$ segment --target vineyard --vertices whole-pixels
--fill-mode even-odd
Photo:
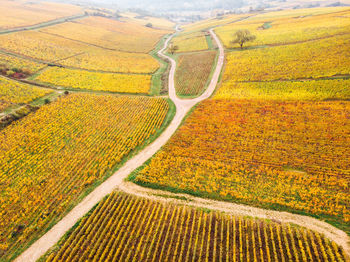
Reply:
[[[312,39],[325,38],[341,34],[350,34],[350,17],[347,17],[350,13],[349,9],[341,9],[337,12],[333,12],[328,14],[296,16],[279,17],[277,12],[276,17],[271,17],[267,18],[263,15],[258,15],[253,18],[242,21],[217,28],[216,32],[227,48],[236,47],[230,43],[232,40],[232,36],[237,30],[244,29],[248,29],[252,34],[256,35],[256,40],[253,42],[246,43],[246,46],[254,46],[286,44],[312,40]]]
[[[77,6],[66,4],[61,4],[50,2],[44,2],[30,3],[29,1],[23,4],[24,1],[20,1],[2,0],[1,2],[0,11],[1,15],[0,20],[0,29],[5,29],[17,27],[26,26],[32,25],[53,20],[58,18],[70,16],[82,13],[82,9]]]
[[[115,192],[99,204],[91,214],[83,219],[76,228],[46,259],[46,261],[183,261],[309,261],[345,261],[343,251],[334,243],[329,241],[319,234],[303,228],[294,227],[288,224],[282,224],[270,221],[258,220],[230,216],[226,214],[213,212],[208,213],[186,207],[160,203]]]
[[[187,52],[200,51],[207,50],[208,48],[208,44],[204,33],[202,32],[194,32],[196,33],[186,34],[182,34],[173,38],[172,41],[172,45],[177,46],[178,46],[177,54],[178,53]]]
[[[189,54],[184,54],[179,56],[177,68],[175,78],[176,91],[178,95],[198,95],[202,93],[209,78],[216,56],[216,52],[212,51],[208,52],[204,52]]]
[[[20,58],[15,56],[11,56],[6,54],[0,53],[0,68],[1,74],[5,74],[9,71],[15,72],[12,70],[20,70],[25,72],[32,73],[37,71],[46,66],[47,65],[38,63],[28,60]]]
[[[68,88],[81,89],[87,89],[97,91],[105,91],[125,93],[139,93],[148,94],[151,86],[151,75],[116,74],[108,73],[90,72],[86,71],[62,68],[52,67],[48,68],[35,78],[35,80],[57,86],[60,86]]]
[[[305,43],[283,46],[250,50],[245,50],[242,52],[231,52],[227,54],[227,63],[225,72],[223,78],[224,81],[228,80],[239,81],[253,81],[282,79],[314,78],[337,75],[349,74],[350,66],[350,60],[346,58],[350,56],[350,49],[348,48],[350,43],[350,35],[344,35],[316,41],[309,43]]]
[[[64,38],[35,31],[25,31],[2,36],[0,34],[0,47],[5,49],[11,52],[19,54],[27,58],[26,63],[31,63],[28,58],[40,59],[47,62],[54,62],[63,65],[92,70],[100,70],[113,72],[134,73],[152,73],[158,69],[159,63],[148,54],[136,53],[129,53],[103,49],[95,46],[91,46]]]
[[[306,212],[312,214],[325,217],[331,221],[336,221],[349,231],[350,211],[349,177],[350,173],[350,124],[349,120],[350,104],[344,101],[335,102],[316,102],[253,100],[231,100],[215,99],[201,103],[169,142],[136,177],[136,183],[159,188],[169,188],[208,197],[237,201],[258,206]]]
[[[337,79],[333,80],[292,81],[260,82],[249,82],[245,83],[226,80],[218,91],[215,97],[224,99],[228,98],[233,99],[260,99],[291,100],[339,100],[343,99],[345,100],[350,99],[350,79]]]
[[[60,24],[42,29],[39,31],[60,36],[69,39],[77,40],[81,42],[98,46],[109,49],[130,52],[148,53],[152,50],[163,35],[169,33],[169,31],[163,30],[157,30],[132,23],[126,23],[101,17],[89,17],[82,20]]]
[[[52,92],[51,90],[45,89],[40,88],[26,84],[24,84],[11,80],[5,78],[0,76],[0,101],[2,102],[0,105],[0,111],[11,104],[15,104],[28,103],[40,97],[42,97]]]
[[[1,244],[0,259],[6,259],[15,250],[26,245],[34,238],[44,232],[46,228],[78,201],[81,194],[109,175],[114,167],[155,133],[162,125],[169,108],[167,101],[160,98],[126,97],[79,94],[70,94],[50,104],[42,106],[38,111],[7,127],[0,132],[0,193],[0,236]]]

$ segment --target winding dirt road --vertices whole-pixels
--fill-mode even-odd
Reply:
[[[158,52],[159,56],[169,60],[171,64],[169,76],[169,95],[176,106],[176,113],[171,123],[161,135],[151,144],[141,151],[134,157],[128,161],[116,172],[112,176],[99,186],[50,230],[18,257],[15,261],[22,261],[26,262],[35,261],[48,251],[71,227],[105,196],[109,194],[116,189],[124,191],[131,194],[163,201],[167,201],[179,203],[197,207],[203,207],[216,210],[224,211],[235,215],[274,219],[283,222],[291,222],[301,226],[306,227],[324,234],[327,237],[343,247],[346,253],[350,256],[350,248],[349,244],[350,240],[346,233],[326,223],[310,217],[252,207],[244,205],[199,198],[182,194],[177,194],[156,190],[141,187],[129,182],[124,181],[127,176],[137,168],[142,165],[156,153],[171,137],[175,132],[190,109],[198,103],[210,97],[213,93],[216,87],[224,61],[224,50],[221,43],[213,31],[210,29],[210,33],[219,47],[219,56],[214,74],[208,87],[204,93],[198,98],[185,100],[179,99],[176,95],[174,84],[174,77],[176,66],[176,62],[163,53],[172,37],[168,38],[164,45],[163,49]],[[188,200],[181,200],[165,197],[183,196]],[[164,195],[164,198],[158,195]]]
[[[171,61],[171,68],[169,76],[169,95],[176,106],[176,113],[172,121],[163,133],[152,143],[127,162],[116,172],[87,196],[84,199],[53,227],[19,256],[14,261],[28,262],[35,261],[47,252],[52,246],[56,244],[63,235],[82,217],[95,205],[103,199],[107,195],[111,193],[122,184],[126,177],[137,168],[142,165],[156,153],[171,137],[175,132],[190,109],[199,102],[209,97],[215,89],[220,75],[224,60],[224,50],[217,36],[211,31],[212,36],[218,44],[220,53],[216,68],[211,81],[206,91],[200,97],[189,100],[181,100],[176,95],[174,83],[174,78],[176,63],[173,59],[167,57],[163,53],[172,37],[168,38],[163,47],[158,53],[158,55]]]

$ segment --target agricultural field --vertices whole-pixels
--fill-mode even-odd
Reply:
[[[175,23],[166,19],[160,17],[140,16],[139,14],[130,12],[124,12],[126,13],[121,13],[121,18],[119,18],[120,21],[136,23],[145,26],[151,24],[153,28],[157,29],[172,30],[174,29],[175,25]]]
[[[232,15],[228,15],[223,17],[217,17],[204,20],[182,26],[180,27],[186,32],[195,32],[197,31],[206,30],[213,27],[219,27],[228,24],[234,23],[240,20],[246,19],[251,16],[254,16],[254,14],[236,14]]]
[[[350,61],[348,58],[350,55],[350,33],[349,35],[337,36],[330,38],[309,42],[290,45],[230,52],[227,55],[227,63],[223,78],[223,81],[261,81],[281,79],[288,79],[311,78],[327,77],[337,75],[347,75],[350,71]]]
[[[77,203],[87,189],[94,187],[102,180],[113,173],[114,169],[132,152],[153,136],[161,127],[167,115],[169,106],[166,100],[161,98],[132,97],[122,96],[76,94],[69,94],[49,104],[43,106],[33,114],[11,124],[0,132],[0,197],[0,238],[1,242],[0,259],[7,261],[14,251],[20,249],[42,233],[69,209]]]
[[[173,38],[171,41],[171,44],[178,47],[177,53],[188,52],[199,51],[208,50],[208,44],[204,32],[196,32],[194,33],[186,34],[182,34]]]
[[[61,65],[91,70],[95,70],[126,73],[154,73],[159,67],[158,61],[148,54],[142,53],[134,53],[114,51],[63,38],[59,36],[35,31],[24,31],[5,35],[0,35],[0,48],[4,49],[8,52],[22,55],[24,60],[25,58],[29,64],[32,58],[41,60],[42,62],[61,64]],[[129,41],[134,41],[134,45],[144,45],[139,40],[130,38]],[[58,25],[62,26],[67,23]]]
[[[285,17],[271,17],[267,20],[259,19],[259,15],[239,22],[219,27],[215,30],[222,41],[227,48],[233,48],[238,46],[230,43],[233,39],[233,34],[238,30],[247,29],[256,36],[256,40],[245,44],[248,46],[280,45],[308,41],[314,39],[320,39],[343,34],[350,34],[350,17],[346,16],[350,14],[350,9],[348,8],[339,12],[318,15]]]
[[[67,88],[80,89],[85,89],[97,91],[104,91],[126,93],[140,93],[147,94],[150,92],[151,84],[151,75],[125,74],[103,73],[95,72],[91,72],[80,70],[61,68],[53,67],[49,67],[33,80],[56,86],[59,86]]]
[[[43,64],[32,61],[18,57],[2,53],[0,53],[0,70],[2,74],[7,74],[8,70],[14,72],[18,70],[20,70],[29,74],[36,72],[46,66],[46,64]]]
[[[118,51],[135,52],[146,53],[150,52],[161,38],[163,36],[172,31],[159,30],[132,23],[127,23],[100,17],[89,17],[81,20],[60,24],[41,29],[40,31],[51,34],[97,46]]]
[[[8,34],[0,35],[0,47],[8,51],[25,56],[46,61],[51,62],[69,57],[84,52],[84,47],[82,44],[59,37],[46,34],[36,31],[25,31]]]
[[[154,73],[159,67],[159,63],[153,58],[149,54],[135,53],[131,53],[115,51],[105,50],[97,48],[92,48],[88,50],[88,51],[60,61],[58,63],[65,66],[91,70],[112,72],[129,73]]]
[[[350,209],[349,179],[350,173],[350,118],[350,104],[345,101],[320,102],[314,101],[288,101],[221,99],[214,99],[201,103],[169,142],[136,177],[136,182],[143,185],[187,192],[202,196],[236,201],[263,207],[297,211],[325,217],[346,227],[349,233]]]
[[[228,80],[222,83],[221,87],[217,92],[215,97],[219,99],[243,99],[290,100],[350,100],[350,79],[335,79],[333,80],[322,80],[300,81],[295,81],[253,82],[237,82]]]
[[[64,17],[73,16],[73,15],[82,14],[83,12],[82,8],[74,5],[54,3],[52,2],[42,2],[24,1],[26,0],[20,1],[2,0],[1,2],[0,11],[1,15],[0,20],[0,31],[5,29],[14,28],[33,25]]]
[[[13,80],[10,80],[0,76],[0,112],[9,105],[14,104],[21,104],[28,103],[36,99],[44,96],[52,92],[52,90],[45,89],[36,87],[31,85],[20,83]]]
[[[175,76],[175,83],[176,91],[178,95],[187,96],[193,96],[200,95],[204,91],[215,61],[216,53],[215,51],[210,51],[208,52],[204,52],[189,54],[184,54],[179,56],[177,68]]]
[[[51,254],[46,257],[45,261],[84,261],[88,260],[97,261],[251,261],[307,261],[307,258],[314,261],[345,261],[343,251],[334,243],[329,241],[319,234],[303,228],[294,227],[288,224],[281,224],[276,222],[237,217],[233,217],[223,213],[212,212],[208,213],[188,207],[160,203],[115,192],[99,204],[89,216],[85,217],[73,231],[60,244]]]

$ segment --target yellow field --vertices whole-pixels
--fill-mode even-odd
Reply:
[[[68,88],[82,89],[86,89],[98,91],[105,91],[127,93],[137,93],[148,94],[151,86],[151,75],[140,75],[124,74],[102,73],[62,68],[50,67],[45,70],[34,79],[39,81],[57,86],[60,86]]]
[[[132,53],[113,51],[105,50],[97,48],[92,48],[88,51],[73,57],[59,61],[59,64],[86,69],[93,70],[100,70],[113,72],[130,73],[154,73],[159,67],[159,62],[147,54],[137,53]]]
[[[158,69],[159,65],[158,61],[147,54],[137,53],[132,53],[113,51],[88,45],[53,35],[48,34],[35,31],[26,31],[0,36],[0,47],[15,53],[49,62],[56,62],[64,65],[87,69],[127,73],[152,73]]]
[[[47,65],[38,63],[25,59],[20,58],[15,56],[8,55],[1,53],[0,54],[0,68],[4,67],[2,68],[14,69],[14,68],[23,70],[28,71],[32,73],[37,71],[42,68],[46,66]]]
[[[103,95],[71,94],[61,98],[55,102],[43,106],[33,114],[11,124],[0,132],[0,210],[0,237],[1,241],[0,260],[8,261],[5,256],[12,254],[19,246],[28,244],[32,239],[43,233],[52,222],[63,214],[69,207],[78,201],[80,195],[95,183],[102,180],[107,174],[111,174],[111,169],[133,150],[142,144],[160,128],[167,114],[169,106],[165,99],[153,98]]]
[[[53,62],[60,59],[66,58],[79,53],[84,52],[84,45],[68,40],[59,37],[53,36],[35,31],[24,31],[22,32],[12,33],[10,34],[0,35],[0,47],[10,51],[16,53],[42,60],[46,61]]]
[[[177,51],[178,53],[185,52],[199,51],[206,50],[208,49],[208,45],[205,36],[206,35],[202,32],[195,32],[197,33],[186,34],[182,34],[173,38],[171,42],[174,46],[178,46],[179,48]]]
[[[313,78],[337,75],[350,73],[350,47],[350,35],[344,35],[316,41],[299,44],[240,51],[234,51],[227,54],[227,63],[223,79],[225,81],[246,81],[263,80],[284,79]]]
[[[40,88],[26,84],[19,83],[13,80],[9,80],[1,76],[0,77],[0,111],[11,104],[28,103],[38,98],[48,94],[52,92],[51,90]]]
[[[271,100],[269,99],[280,100],[315,100],[338,99],[350,100],[350,79],[345,80],[324,80],[312,81],[296,82],[292,81],[280,82],[279,81],[273,82],[261,82],[241,83],[228,80],[222,83],[222,85],[214,97],[219,99],[223,98],[236,99],[264,99]]]
[[[1,13],[0,20],[0,30],[5,29],[32,25],[52,20],[63,17],[75,15],[83,12],[81,8],[77,6],[67,4],[63,4],[47,2],[18,1],[17,1],[1,0],[0,13]]]
[[[127,23],[100,17],[89,17],[84,19],[57,25],[41,29],[40,31],[76,40],[110,49],[122,51],[147,53],[153,49],[162,36],[170,31],[157,30],[139,25],[134,23]]]
[[[230,43],[233,39],[233,34],[238,30],[243,29],[247,29],[256,36],[256,40],[245,44],[245,46],[250,46],[276,44],[282,44],[298,42],[313,39],[328,37],[334,35],[347,33],[350,34],[350,17],[345,16],[350,14],[350,8],[349,10],[336,13],[326,14],[314,16],[298,17],[291,17],[275,19],[275,18],[261,22],[247,20],[214,29],[215,31],[223,42],[225,46],[229,48],[238,47],[238,44],[234,45]],[[262,29],[265,22],[266,22],[266,29]]]

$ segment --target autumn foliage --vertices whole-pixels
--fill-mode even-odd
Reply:
[[[114,167],[160,128],[168,110],[168,104],[166,100],[160,98],[130,97],[121,97],[105,95],[70,94],[61,98],[57,101],[41,107],[35,114],[31,114],[0,131],[0,192],[0,242],[6,246],[7,251],[0,251],[0,258],[4,258],[21,245],[26,245],[30,240],[44,232],[48,225],[64,213],[70,205],[74,204],[85,190],[108,175]]]
[[[311,261],[344,261],[344,253],[334,242],[330,242],[318,233],[286,224],[231,216],[226,214],[215,212],[208,213],[191,208],[169,204],[165,205],[160,203],[115,192],[99,204],[93,212],[82,220],[79,225],[62,243],[59,248],[46,257],[46,261],[179,261],[307,261],[307,257]]]

